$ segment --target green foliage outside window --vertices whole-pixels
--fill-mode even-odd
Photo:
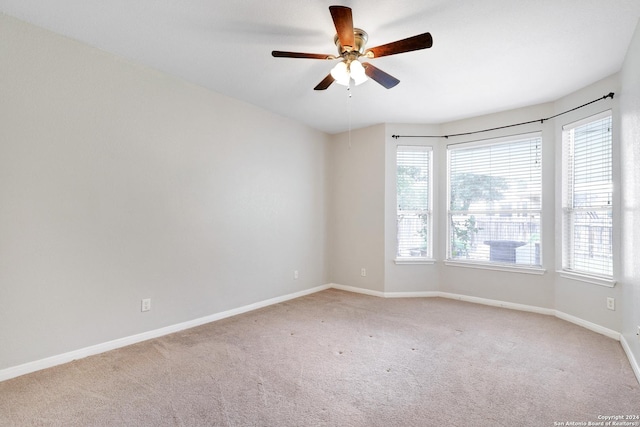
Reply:
[[[455,212],[459,212],[463,215],[466,215],[472,203],[483,201],[488,202],[500,201],[503,197],[503,191],[508,190],[508,185],[505,179],[501,177],[480,174],[468,173],[461,173],[453,176],[450,183],[450,197],[451,227],[452,237],[451,246],[451,254],[452,258],[467,258],[474,241],[474,236],[481,229],[477,227],[475,216],[471,215],[462,222],[456,221],[454,219]]]

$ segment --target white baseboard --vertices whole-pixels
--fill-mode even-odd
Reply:
[[[384,297],[384,292],[372,290],[368,289],[342,285],[333,283],[328,286],[332,288],[349,292],[362,294],[372,296],[380,297]]]
[[[400,292],[388,293],[341,285],[331,284],[330,287],[347,291],[388,298],[413,297],[439,297],[492,306],[554,316],[592,331],[606,336],[620,342],[628,358],[634,373],[640,384],[640,367],[629,346],[625,338],[621,333],[563,312],[553,309],[508,302],[444,292],[431,291],[423,292]]]
[[[329,287],[346,291],[380,297],[387,298],[420,297],[439,297],[458,300],[473,303],[491,306],[535,313],[554,316],[559,318],[616,340],[620,340],[621,334],[618,332],[579,318],[554,309],[489,299],[458,294],[435,291],[413,292],[394,292],[390,293],[336,284],[330,284]]]
[[[582,319],[556,310],[554,315],[559,318],[590,330],[601,334],[616,340],[621,341],[621,334],[618,332],[604,327],[588,321]]]
[[[421,297],[425,298],[436,297],[440,296],[440,292],[434,291],[421,291],[423,292],[416,291],[411,292],[385,292],[384,295],[385,298],[417,298]]]
[[[511,309],[530,312],[547,315],[551,315],[561,319],[601,334],[616,340],[620,340],[621,333],[599,325],[565,313],[558,310],[534,306],[488,299],[455,294],[444,293],[440,293],[440,297],[460,300],[475,303]]]
[[[546,308],[503,301],[457,294],[443,292],[439,292],[438,296],[443,298],[452,299],[468,302],[485,305],[522,311],[530,312],[547,315],[555,315],[555,310]]]
[[[166,335],[219,320],[276,304],[332,288],[350,292],[385,298],[434,297],[439,297],[492,306],[555,316],[590,330],[620,341],[628,357],[635,374],[640,383],[640,368],[624,337],[618,332],[556,310],[533,306],[457,294],[436,291],[414,292],[385,292],[331,283],[294,293],[266,300],[185,322],[87,347],[47,358],[0,370],[0,381],[2,381],[90,356]]]
[[[620,341],[624,351],[628,358],[635,375],[640,384],[640,366],[631,349],[624,335],[620,333]]]
[[[323,285],[317,287],[278,297],[273,298],[233,309],[177,324],[122,338],[79,349],[39,360],[0,370],[0,382],[23,375],[101,353],[184,330],[265,307],[328,289],[331,285]]]
[[[386,298],[403,298],[426,297],[432,297],[439,296],[440,292],[431,291],[409,292],[386,292],[378,291],[350,286],[347,286],[333,283],[328,286],[332,288],[345,291],[379,297]]]

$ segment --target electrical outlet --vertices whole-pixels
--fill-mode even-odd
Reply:
[[[610,310],[615,310],[615,299],[611,297],[607,297],[607,308]]]
[[[142,299],[141,304],[141,311],[144,312],[150,311],[151,307],[151,299]]]
[[[365,268],[361,268],[361,275],[362,277],[366,277],[366,270]]]
[[[293,275],[294,279],[298,279],[299,278],[299,274],[298,270],[294,270],[294,271]]]

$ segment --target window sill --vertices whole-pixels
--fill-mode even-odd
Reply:
[[[561,269],[558,273],[559,273],[561,277],[569,279],[583,282],[606,287],[612,288],[616,286],[616,281],[612,279],[607,278],[603,278],[595,276],[590,276],[573,272],[566,271]]]
[[[539,275],[543,275],[547,270],[540,267],[522,266],[515,266],[503,264],[491,264],[487,263],[471,262],[447,260],[444,265],[456,267],[471,268],[499,271]]]
[[[435,260],[434,259],[424,258],[419,258],[415,257],[417,258],[398,258],[394,259],[394,263],[397,265],[431,265],[435,264]]]

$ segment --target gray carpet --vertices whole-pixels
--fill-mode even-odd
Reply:
[[[570,422],[597,422],[603,416],[640,414],[640,388],[619,342],[553,317],[437,298],[384,299],[334,290],[326,291],[0,383],[0,426],[486,426],[552,426]]]

